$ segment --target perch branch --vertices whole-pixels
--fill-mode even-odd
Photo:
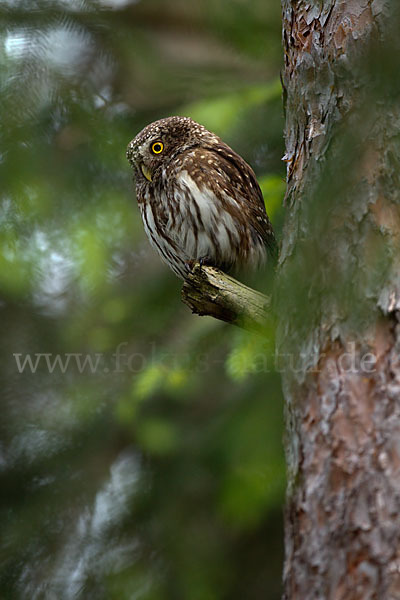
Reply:
[[[214,267],[201,265],[196,263],[184,284],[182,290],[182,300],[195,314],[212,316],[217,319],[251,330],[259,330],[264,327],[270,311],[270,298],[248,287]]]

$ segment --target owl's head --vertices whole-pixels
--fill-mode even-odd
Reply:
[[[134,169],[138,182],[152,181],[156,176],[158,171],[162,166],[166,166],[180,154],[188,149],[220,140],[217,136],[188,117],[173,116],[153,122],[147,126],[128,144],[127,157]]]

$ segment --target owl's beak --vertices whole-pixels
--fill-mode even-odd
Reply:
[[[142,163],[141,166],[141,170],[146,179],[150,182],[152,181],[152,178],[150,170]]]

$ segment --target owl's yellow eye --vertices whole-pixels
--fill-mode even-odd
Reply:
[[[164,145],[161,141],[157,141],[152,144],[151,149],[154,154],[159,154],[163,151],[164,147]]]

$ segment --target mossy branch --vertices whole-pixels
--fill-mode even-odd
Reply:
[[[270,313],[270,298],[248,287],[214,267],[206,266],[196,263],[184,284],[182,290],[182,300],[194,313],[202,316],[207,315],[226,322],[234,324],[243,328],[258,331],[264,327]]]

